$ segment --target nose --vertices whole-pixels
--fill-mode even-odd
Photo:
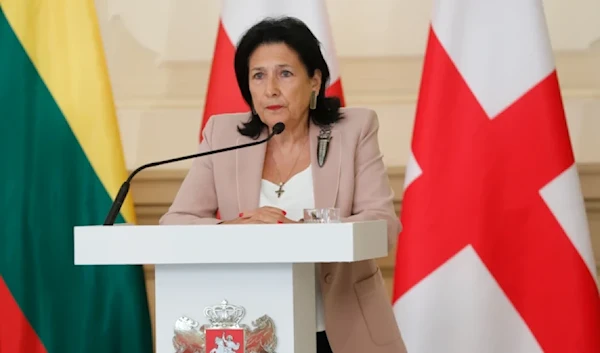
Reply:
[[[277,96],[279,93],[279,87],[276,75],[269,75],[269,77],[266,84],[265,94],[270,97]]]

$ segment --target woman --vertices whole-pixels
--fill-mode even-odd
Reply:
[[[285,124],[285,132],[275,136],[267,143],[222,154],[217,157],[196,159],[169,210],[161,219],[161,224],[214,224],[289,223],[300,222],[305,208],[335,207],[340,209],[342,221],[387,220],[389,247],[393,247],[401,226],[393,208],[393,197],[378,144],[378,121],[374,111],[361,108],[340,108],[339,99],[323,97],[330,73],[316,38],[305,24],[294,18],[266,19],[252,27],[240,41],[235,56],[235,69],[240,91],[253,112],[240,114],[225,114],[210,118],[203,131],[202,152],[264,138],[278,121]],[[403,353],[405,349],[379,269],[373,260],[355,263],[332,263],[317,265],[317,353]],[[332,135],[324,162],[317,157],[317,140],[321,133]],[[218,209],[221,221],[215,216]]]

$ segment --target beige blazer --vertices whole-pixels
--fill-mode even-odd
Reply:
[[[378,120],[375,111],[362,108],[341,108],[345,118],[334,125],[327,160],[323,167],[319,167],[316,159],[317,139],[320,129],[312,123],[310,129],[310,143],[314,188],[315,208],[336,207],[340,209],[343,221],[386,220],[388,225],[388,242],[391,249],[394,245],[401,227],[393,205],[393,195],[378,143]],[[320,268],[326,330],[334,353],[404,353],[406,350],[393,313],[391,303],[380,270],[373,260],[354,263],[323,263]],[[219,222],[215,217],[217,208],[223,220],[234,219],[242,212],[257,208],[259,204],[259,197],[266,143],[255,146],[195,159],[170,209],[160,220],[160,224],[215,224]],[[205,126],[200,151],[206,151],[254,141],[238,133],[236,127],[249,118],[246,114],[228,114],[212,117]],[[259,139],[267,137],[266,130]]]

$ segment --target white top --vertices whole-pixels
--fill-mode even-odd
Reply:
[[[263,179],[261,183],[261,192],[260,196],[259,207],[268,206],[280,208],[286,212],[286,217],[292,220],[298,220],[303,218],[303,210],[306,208],[314,208],[314,201],[312,171],[310,164],[309,167],[292,177],[283,187],[284,192],[279,199],[276,192],[279,188],[279,186],[269,181]],[[317,332],[325,330],[323,305],[319,279],[320,275],[318,266],[315,266],[316,270],[315,277],[315,287],[316,291],[315,295],[316,305],[316,321]]]

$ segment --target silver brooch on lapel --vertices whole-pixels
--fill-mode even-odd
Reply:
[[[318,137],[317,153],[317,157],[319,168],[323,166],[326,160],[328,151],[329,144],[331,140],[331,126],[321,127],[320,133]]]

